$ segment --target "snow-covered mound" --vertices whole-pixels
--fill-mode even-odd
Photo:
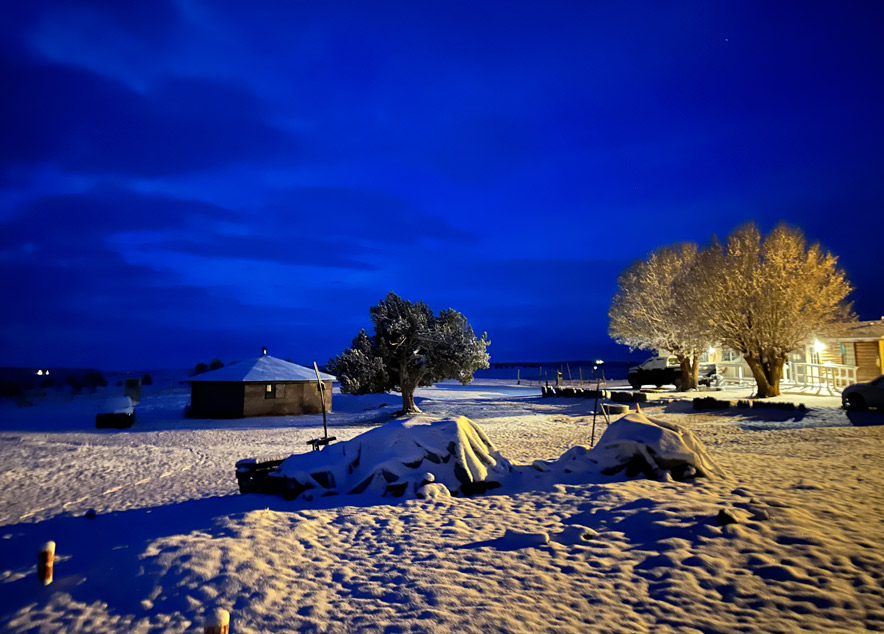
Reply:
[[[314,497],[335,494],[356,494],[365,492],[389,496],[438,497],[449,493],[469,495],[497,487],[511,470],[510,462],[502,456],[479,427],[466,417],[432,420],[416,417],[391,422],[362,434],[351,440],[330,445],[325,450],[293,455],[282,462],[271,477],[283,479],[282,490],[287,497],[310,499]]]
[[[494,446],[480,427],[466,417],[432,420],[425,417],[416,417],[388,423],[345,442],[329,445],[325,450],[293,455],[282,462],[270,476],[276,483],[272,488],[291,498],[312,499],[319,496],[368,493],[385,496],[430,498],[481,493],[504,484],[514,467]],[[554,462],[535,461],[534,467],[549,474],[555,480],[557,474],[613,475],[623,472],[630,477],[642,474],[649,478],[685,480],[698,476],[723,475],[692,432],[673,424],[636,414],[629,414],[612,423],[593,449],[575,445]]]
[[[534,463],[538,468],[551,471],[562,470],[569,472],[600,472],[606,475],[612,475],[625,471],[629,477],[641,474],[658,479],[665,478],[668,473],[674,480],[685,480],[699,476],[724,475],[707,454],[703,445],[691,431],[677,425],[658,419],[651,419],[640,413],[630,413],[611,423],[593,449],[579,446],[569,449],[554,463]]]

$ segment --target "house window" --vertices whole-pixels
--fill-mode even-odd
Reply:
[[[726,348],[722,348],[721,355],[721,362],[736,362],[740,361],[740,355],[736,351]]]
[[[265,399],[269,399],[282,398],[283,394],[283,388],[282,384],[269,383],[265,385],[265,390],[264,395]]]

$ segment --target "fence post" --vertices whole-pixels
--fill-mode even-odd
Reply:
[[[228,611],[221,608],[217,608],[208,620],[204,629],[204,634],[229,634],[229,627],[230,615]]]
[[[54,541],[48,541],[42,548],[38,555],[38,563],[37,567],[38,577],[44,586],[52,583],[53,579],[53,574],[54,560],[56,545]]]

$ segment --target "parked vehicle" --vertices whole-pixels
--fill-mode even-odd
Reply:
[[[865,410],[870,407],[879,408],[884,408],[884,374],[869,382],[852,384],[843,389],[841,396],[842,398],[842,405],[845,409],[860,410]]]
[[[653,385],[659,388],[665,385],[674,385],[677,389],[681,389],[681,369],[675,356],[664,357],[660,356],[648,359],[637,366],[630,368],[627,373],[627,380],[634,389],[640,389],[642,385]]]
[[[128,396],[118,396],[107,399],[103,404],[100,411],[96,416],[96,428],[126,428],[131,427],[134,422],[135,416],[133,400]]]
[[[639,389],[644,385],[653,385],[658,388],[664,385],[674,385],[678,391],[682,388],[681,368],[676,357],[672,356],[666,357],[661,356],[648,359],[639,365],[629,369],[627,373],[627,380],[634,389]],[[715,364],[706,364],[700,367],[698,384],[708,386],[716,386],[720,384],[721,378]]]

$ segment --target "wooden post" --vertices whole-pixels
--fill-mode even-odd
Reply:
[[[38,578],[44,586],[52,583],[53,579],[53,571],[55,551],[56,545],[54,541],[48,541],[42,548],[38,555],[38,561],[37,568]]]
[[[543,370],[542,366],[539,366],[538,384],[542,385],[543,383]]]
[[[321,401],[322,410],[323,418],[323,438],[328,438],[327,430],[326,413],[326,409],[324,395],[324,388],[316,362],[314,360],[314,367],[316,374],[318,386],[318,389]]]
[[[566,363],[566,367],[567,369],[569,382],[573,384],[573,378],[571,372],[569,363]]]
[[[582,388],[583,386],[583,378],[582,367],[580,367],[579,370],[579,383]]]
[[[517,368],[517,385],[520,385],[520,369]]]
[[[204,630],[204,634],[229,634],[229,627],[230,615],[228,611],[218,607],[207,621]]]

